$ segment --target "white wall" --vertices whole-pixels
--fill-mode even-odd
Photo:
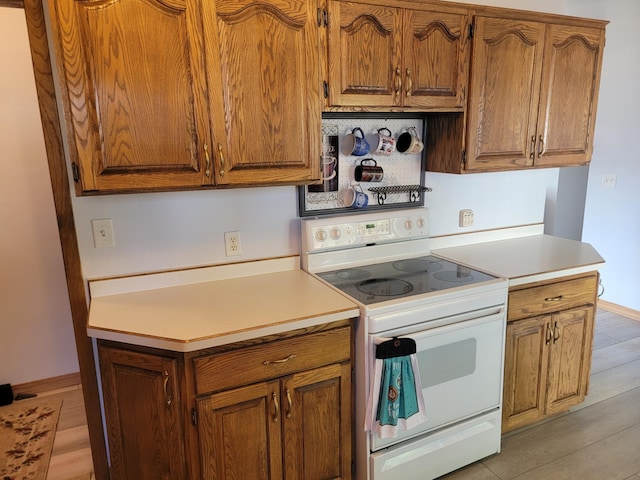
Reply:
[[[0,8],[0,143],[1,147],[0,162],[2,169],[0,176],[0,383],[18,384],[79,371],[73,335],[70,309],[47,162],[36,95],[24,13],[22,9]]]
[[[596,126],[594,153],[589,174],[583,232],[583,239],[596,247],[608,263],[601,272],[605,291],[603,299],[640,311],[640,184],[640,155],[637,143],[640,130],[640,90],[637,85],[640,74],[640,29],[640,2],[636,0],[567,0],[568,12],[573,15],[600,18],[610,20],[607,31]],[[606,188],[601,185],[602,173],[617,173],[617,184],[615,188]]]

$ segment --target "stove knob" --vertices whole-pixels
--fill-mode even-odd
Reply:
[[[408,219],[405,222],[405,228],[406,230],[410,230],[414,227],[413,226],[412,220]]]
[[[341,232],[339,228],[337,227],[333,227],[330,232],[330,235],[333,240],[338,240],[341,236]]]
[[[317,241],[322,242],[326,240],[327,236],[327,234],[325,230],[323,229],[319,229],[321,230],[317,230],[315,236]]]

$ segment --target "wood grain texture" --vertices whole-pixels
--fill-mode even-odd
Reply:
[[[562,412],[583,401],[589,388],[598,274],[594,273],[568,279],[520,286],[510,292],[505,349],[505,370],[503,400],[503,432],[510,431],[554,414]]]
[[[118,191],[200,186],[213,180],[206,176],[204,144],[208,143],[208,108],[205,95],[204,62],[198,16],[191,2],[137,2],[125,0],[106,4],[100,0],[79,3],[72,0],[63,0],[54,4],[54,25],[63,74],[68,123],[71,131],[72,161],[79,166],[81,184],[77,191]]]
[[[187,478],[182,427],[183,412],[179,386],[178,362],[174,359],[114,348],[99,346],[98,350],[102,375],[105,415],[110,448],[111,470],[111,480],[122,480],[135,478],[148,479],[178,480]]]
[[[215,158],[215,176],[217,185],[301,184],[319,179],[321,106],[319,67],[319,35],[317,2],[300,0],[263,2],[234,0],[206,2],[203,9],[207,56],[209,93],[211,98],[211,126],[215,140],[212,151]]]
[[[40,0],[27,0],[24,5],[36,87],[55,206],[70,302],[75,340],[79,363],[92,450],[95,475],[98,480],[108,480],[108,470],[94,358],[91,342],[86,333],[87,312],[87,302],[78,247],[69,185],[53,77],[43,6]]]
[[[296,337],[253,347],[245,348],[207,357],[201,357],[194,360],[197,386],[197,394],[201,394],[282,376],[298,371],[349,359],[351,350],[350,327]],[[229,372],[238,369],[244,373],[240,376],[229,375]]]

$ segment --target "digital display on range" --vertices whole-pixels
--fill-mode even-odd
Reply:
[[[368,237],[375,236],[386,235],[390,234],[390,221],[387,219],[371,222],[364,222],[358,224],[358,237]]]

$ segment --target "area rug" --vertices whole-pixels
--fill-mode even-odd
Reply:
[[[59,416],[62,404],[62,397],[58,395],[21,400],[7,406],[0,407],[0,480],[45,480],[47,474]]]

